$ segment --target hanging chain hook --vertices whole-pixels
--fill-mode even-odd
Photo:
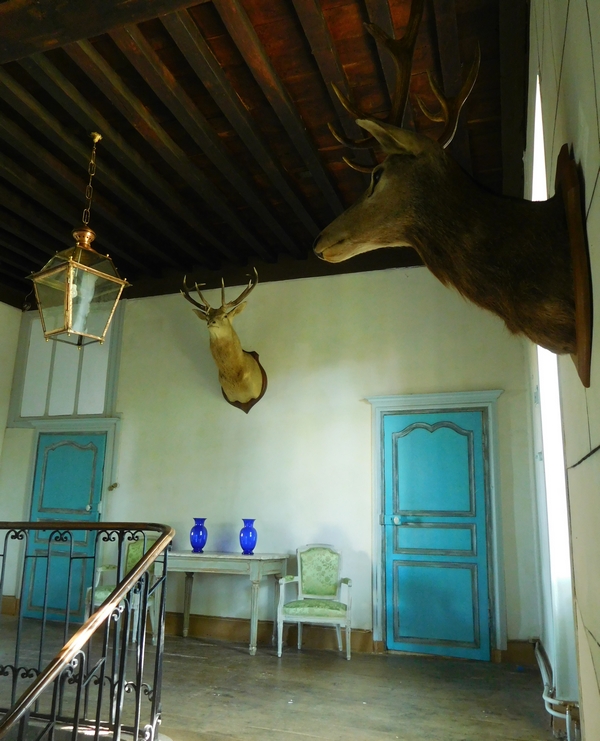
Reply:
[[[96,148],[97,144],[103,137],[97,132],[92,132],[91,137],[93,141],[93,144],[90,161],[88,166],[89,180],[85,191],[86,205],[83,211],[82,220],[84,226],[87,227],[89,223],[90,217],[91,204],[93,195],[93,190],[92,181],[96,171]]]

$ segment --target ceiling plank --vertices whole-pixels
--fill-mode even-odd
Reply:
[[[335,215],[341,213],[344,209],[341,201],[330,180],[304,124],[299,115],[293,101],[278,76],[244,9],[238,0],[213,0],[221,18],[256,80],[284,127],[288,135],[306,164],[315,182]]]
[[[31,95],[0,67],[0,97],[27,120],[56,146],[61,149],[81,167],[81,172],[86,172],[91,149],[83,145]],[[175,225],[166,221],[150,203],[125,183],[99,156],[96,165],[99,178],[116,196],[120,198],[134,211],[171,242],[176,231]],[[178,247],[189,255],[199,264],[210,264],[199,250],[180,235],[176,238]],[[127,226],[134,241],[139,242],[137,231]],[[155,247],[150,246],[151,253]]]
[[[27,259],[16,257],[13,252],[3,247],[1,237],[0,239],[0,263],[5,263],[19,270],[21,277],[31,274],[36,267],[36,262],[30,258]]]
[[[227,118],[234,129],[275,187],[313,238],[319,233],[320,229],[291,186],[285,174],[264,141],[247,110],[236,93],[197,26],[188,12],[183,11],[163,17],[161,21],[198,77]]]
[[[69,45],[64,49],[81,69],[108,98],[138,132],[173,169],[236,233],[255,253],[267,260],[272,259],[272,255],[241,221],[203,172],[192,163],[187,155],[167,133],[137,97],[128,88],[120,77],[90,43],[81,41],[73,45]]]
[[[64,244],[52,239],[48,238],[47,235],[18,218],[12,213],[0,206],[0,223],[4,231],[8,232],[28,244],[48,255],[53,256],[58,251],[64,248]]]
[[[24,169],[4,155],[0,153],[0,175],[14,187],[20,190],[31,199],[43,206],[47,211],[41,212],[19,197],[17,193],[1,188],[0,192],[3,196],[1,200],[4,206],[63,244],[62,250],[74,245],[71,231],[80,219],[77,209],[65,201],[54,191],[44,185]],[[96,242],[104,251],[114,253],[121,260],[144,271],[148,270],[148,265],[142,263],[121,249],[103,233],[97,237]],[[64,222],[60,222],[52,217],[53,213],[58,214]],[[4,128],[0,117],[0,131],[4,132]],[[61,168],[57,168],[57,181],[61,181],[58,173]],[[82,180],[82,186],[85,191],[85,184]]]
[[[215,236],[204,225],[194,212],[183,203],[179,195],[124,139],[114,127],[84,98],[70,81],[43,55],[39,53],[19,62],[38,84],[58,102],[76,121],[88,131],[96,130],[103,134],[103,144],[117,160],[121,163],[163,203],[197,232],[200,238],[212,246],[221,254],[235,262],[240,261],[236,253]]]
[[[4,140],[48,175],[59,185],[81,201],[82,211],[87,182],[74,175],[70,169],[22,131],[16,124],[0,114],[0,131]],[[0,155],[0,175],[35,199],[51,212],[59,214],[67,224],[76,225],[81,219],[78,208],[65,201],[48,187],[43,185],[27,171],[13,163],[6,157]],[[93,206],[95,211],[139,245],[138,249],[146,251],[175,268],[179,265],[172,257],[158,249],[118,216],[113,206],[96,192]],[[120,248],[103,234],[97,236],[97,244],[144,271],[148,266]],[[71,247],[70,230],[66,230],[67,245]]]
[[[447,98],[455,96],[459,93],[462,82],[462,75],[456,5],[455,0],[433,0],[434,13],[438,42],[438,47],[442,78],[442,84],[444,92]],[[465,122],[465,113],[461,112],[454,138],[447,148],[454,158],[468,173],[472,173],[472,167],[468,134]]]
[[[364,139],[365,133],[343,107],[333,89],[332,83],[350,100],[352,99],[350,87],[336,50],[325,18],[320,3],[316,0],[293,0],[294,7],[310,45],[314,57],[319,69],[345,135],[351,139]],[[373,167],[377,164],[371,152],[363,149],[358,149],[353,156],[353,160],[366,167]],[[366,183],[368,178],[363,176]]]
[[[31,245],[25,242],[13,234],[0,229],[0,245],[10,252],[23,258],[32,264],[32,268],[26,268],[31,272],[38,269],[40,265],[45,264],[47,261],[43,254],[36,254]]]
[[[0,27],[2,31],[0,42],[0,64],[22,58],[36,52],[47,51],[83,39],[99,35],[119,26],[129,23],[137,23],[154,18],[160,15],[198,4],[207,0],[104,0],[97,2],[82,0],[8,0],[0,4]]]
[[[277,221],[256,193],[256,186],[247,181],[225,149],[215,131],[167,67],[153,50],[140,30],[135,26],[130,25],[109,34],[113,40],[155,93],[167,107],[204,153],[236,190],[290,254],[298,257],[304,254]]]

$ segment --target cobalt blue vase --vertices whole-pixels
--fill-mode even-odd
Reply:
[[[195,524],[191,529],[190,534],[190,542],[194,553],[202,553],[207,541],[208,531],[204,524],[206,518],[194,518]]]
[[[257,542],[257,532],[253,525],[254,525],[255,519],[243,519],[244,527],[240,530],[239,539],[241,548],[244,555],[252,555]]]

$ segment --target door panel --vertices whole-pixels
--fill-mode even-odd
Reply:
[[[490,640],[486,519],[486,476],[483,411],[469,411],[394,413],[384,415],[384,524],[385,534],[387,647],[391,649],[486,660],[490,659]]]
[[[98,522],[106,446],[106,433],[81,434],[77,433],[41,433],[39,439],[35,467],[31,516],[33,522],[49,522],[49,529],[32,534],[27,547],[23,589],[23,616],[64,621],[68,595],[69,622],[82,622],[84,614],[86,589],[92,584],[95,542],[88,532],[75,532],[64,540],[52,534],[52,522],[62,520]]]

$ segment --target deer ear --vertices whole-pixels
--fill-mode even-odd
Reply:
[[[204,321],[207,321],[207,317],[204,313],[197,309],[193,309],[194,313],[201,319]]]
[[[230,320],[243,311],[247,304],[247,302],[245,301],[233,308],[227,315]]]
[[[411,131],[387,123],[364,119],[358,119],[356,123],[371,134],[379,143],[386,154],[408,154],[417,155],[425,151],[426,144],[428,140]]]

